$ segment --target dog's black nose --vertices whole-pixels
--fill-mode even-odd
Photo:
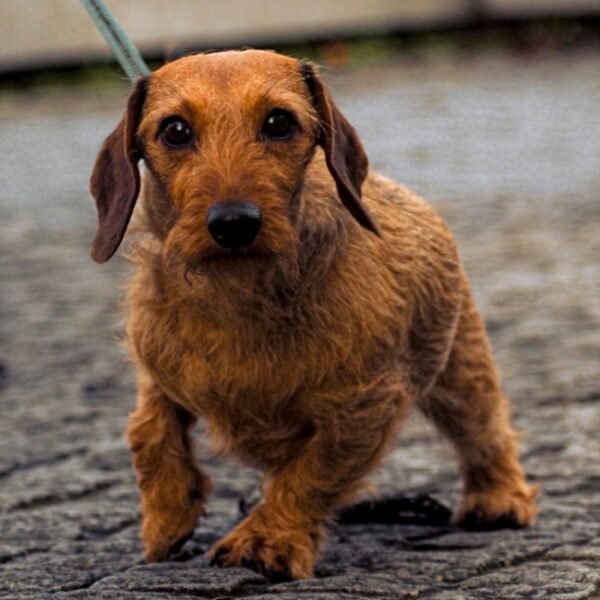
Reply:
[[[222,202],[210,207],[207,214],[207,224],[210,234],[217,243],[225,248],[236,249],[248,246],[256,239],[261,227],[261,213],[259,207],[253,204],[244,202]]]

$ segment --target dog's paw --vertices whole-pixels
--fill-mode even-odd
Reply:
[[[144,558],[148,562],[160,562],[166,560],[171,556],[177,554],[182,548],[185,543],[193,536],[194,527],[181,535],[177,533],[163,534],[152,536],[148,535],[147,529],[143,531],[142,538],[145,548]]]
[[[209,551],[210,564],[222,567],[241,567],[248,568],[263,575],[272,582],[308,578],[312,577],[316,554],[318,534],[312,535],[300,530],[284,531],[263,526],[255,528],[251,515],[223,539],[216,543]]]
[[[538,486],[531,486],[524,484],[515,489],[505,488],[488,490],[470,493],[464,496],[452,520],[454,524],[468,530],[488,530],[504,528],[522,528],[532,525],[537,514],[536,497],[538,493]]]
[[[141,500],[143,519],[141,531],[141,537],[145,550],[145,559],[149,562],[159,562],[178,552],[192,535],[199,517],[205,515],[204,504],[210,485],[209,479],[201,473],[193,471],[186,471],[178,474],[174,472],[167,486],[163,480],[160,485],[155,484],[142,486]]]
[[[157,562],[165,560],[171,555],[179,552],[187,540],[191,538],[199,517],[205,514],[201,503],[195,502],[187,506],[185,510],[171,510],[167,511],[145,510],[144,515],[141,536],[145,549],[145,559],[149,562]]]

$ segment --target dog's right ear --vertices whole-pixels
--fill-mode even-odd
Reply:
[[[91,256],[97,263],[104,263],[114,255],[123,238],[132,214],[140,190],[140,177],[138,163],[143,156],[136,139],[136,133],[140,122],[149,79],[145,77],[138,80],[129,98],[125,114],[112,133],[106,138],[96,159],[90,182],[90,191],[96,202],[98,217],[98,225],[96,235],[91,248]]]

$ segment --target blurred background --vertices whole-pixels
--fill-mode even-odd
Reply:
[[[272,48],[320,63],[337,99],[365,143],[373,167],[429,198],[448,220],[456,233],[487,319],[503,320],[497,309],[508,310],[493,289],[516,299],[520,287],[545,293],[544,308],[536,311],[536,322],[549,318],[548,329],[559,320],[587,332],[592,324],[581,316],[592,312],[597,319],[597,280],[578,270],[596,266],[600,177],[600,0],[327,0],[300,2],[288,0],[222,0],[218,3],[195,0],[121,0],[108,3],[152,68],[189,51],[249,46]],[[114,61],[111,51],[77,0],[0,1],[0,230],[5,248],[3,268],[14,269],[14,260],[25,261],[31,253],[40,252],[53,268],[67,268],[67,276],[74,276],[74,265],[60,251],[76,252],[84,280],[117,276],[120,260],[98,268],[87,260],[87,247],[95,226],[95,210],[86,185],[98,147],[122,111],[131,84]],[[28,310],[39,295],[10,297],[16,290],[2,292],[7,311]],[[0,344],[0,361],[6,373],[13,373],[14,347]],[[570,351],[571,337],[559,336],[557,357]],[[32,281],[23,270],[16,270],[20,286]],[[565,310],[559,315],[545,312],[554,302]],[[500,276],[492,272],[497,262],[510,267]],[[537,353],[528,360],[548,365],[547,357]],[[13,327],[15,320],[4,318],[0,327]],[[65,314],[67,321],[79,335],[71,314]]]
[[[201,49],[248,45],[286,45],[357,37],[391,36],[422,31],[463,30],[538,21],[540,26],[530,38],[529,44],[548,43],[553,36],[552,44],[576,43],[585,24],[579,20],[599,18],[600,4],[597,0],[368,0],[323,0],[319,1],[267,0],[221,0],[217,3],[197,0],[145,0],[113,0],[110,7],[146,57],[161,58],[175,48]],[[111,54],[77,0],[31,0],[27,2],[2,1],[2,36],[0,44],[0,67],[4,72],[24,69],[56,67],[111,60]],[[580,21],[577,27],[560,28],[569,21]]]
[[[340,107],[360,133],[373,168],[417,191],[436,207],[452,227],[488,329],[523,438],[526,469],[544,485],[542,526],[551,531],[540,545],[555,543],[552,531],[585,532],[600,521],[591,500],[600,480],[599,441],[600,273],[600,0],[251,0],[107,0],[111,8],[152,67],[190,51],[247,46],[269,48],[319,62]],[[98,148],[123,111],[130,85],[78,0],[0,0],[0,562],[13,592],[70,589],[96,575],[76,557],[85,543],[106,558],[101,574],[125,569],[137,559],[137,493],[122,433],[135,399],[133,373],[116,341],[122,332],[118,303],[128,267],[121,257],[99,267],[87,255],[95,227],[95,208],[86,186]],[[403,431],[403,443],[377,475],[381,489],[433,493],[449,504],[456,491],[456,469],[445,445],[417,418]],[[200,535],[212,539],[237,512],[231,499],[250,492],[256,477],[210,458],[218,484],[210,521]],[[44,566],[45,584],[38,580],[35,567]],[[109,553],[109,545],[120,544],[118,557]],[[478,550],[471,559],[476,573]]]

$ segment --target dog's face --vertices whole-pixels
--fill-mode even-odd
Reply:
[[[168,65],[154,74],[150,81],[142,118],[138,131],[146,163],[158,179],[163,182],[178,216],[165,241],[165,253],[181,256],[192,269],[200,267],[208,260],[249,257],[268,258],[281,255],[297,245],[291,219],[306,164],[312,153],[318,124],[295,60],[270,54],[241,52],[237,53],[221,53],[192,57]]]
[[[127,227],[139,190],[138,160],[143,159],[156,192],[147,199],[151,204],[155,196],[156,206],[149,207],[165,227],[161,234],[165,256],[180,259],[193,271],[215,261],[274,258],[295,250],[298,241],[294,218],[305,171],[317,145],[321,145],[342,202],[362,225],[375,231],[376,227],[360,199],[360,189],[367,172],[367,160],[357,134],[340,113],[310,64],[266,51],[233,51],[187,57],[166,65],[147,78],[139,80],[129,100],[126,114],[100,150],[91,181],[91,190],[97,201],[99,226],[92,250],[93,259],[103,263],[115,253]]]

